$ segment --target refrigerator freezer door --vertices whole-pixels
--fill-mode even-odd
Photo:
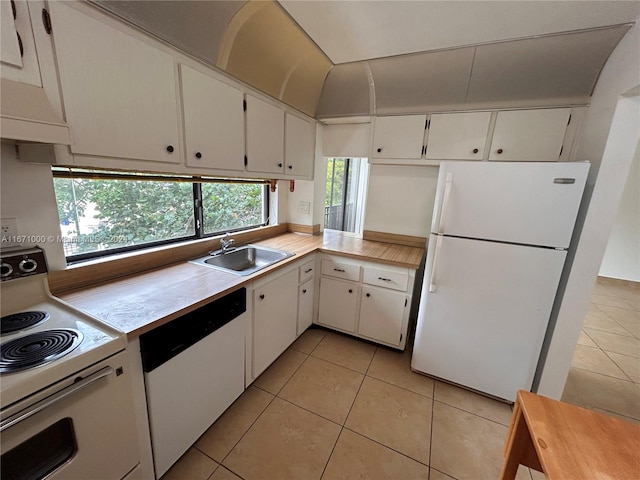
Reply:
[[[434,245],[438,236],[431,235],[412,359],[412,369],[514,402],[517,389],[530,390],[566,253],[559,250],[448,237],[442,237],[436,260]],[[437,265],[437,278],[432,280],[431,275],[434,259]]]
[[[569,246],[589,167],[589,163],[545,163],[523,162],[441,162],[432,227],[432,233],[523,244],[565,248]]]

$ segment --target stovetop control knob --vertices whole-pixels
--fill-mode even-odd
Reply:
[[[10,276],[13,272],[13,268],[9,263],[5,263],[3,262],[0,266],[0,276],[3,278]]]
[[[26,273],[30,273],[36,270],[36,269],[38,265],[36,261],[30,258],[25,258],[19,263],[19,267],[22,272]]]

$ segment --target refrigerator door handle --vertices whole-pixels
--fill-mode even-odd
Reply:
[[[443,197],[438,214],[437,227],[435,233],[444,233],[443,224],[443,219],[446,213],[449,201],[449,199],[453,182],[453,172],[447,172],[445,182],[444,192]]]
[[[435,293],[437,288],[436,284],[437,276],[437,269],[441,246],[443,240],[442,236],[438,235],[436,241],[432,267],[431,271],[431,275],[429,287],[429,292]]]

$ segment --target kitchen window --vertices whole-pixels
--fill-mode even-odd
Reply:
[[[63,245],[67,261],[72,262],[179,241],[201,238],[263,226],[268,223],[268,183],[262,180],[222,179],[188,176],[155,175],[138,173],[111,172],[53,167],[54,186]]]

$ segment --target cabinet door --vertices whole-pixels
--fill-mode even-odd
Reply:
[[[285,119],[285,174],[290,175],[309,177],[313,176],[314,156],[314,139],[315,123],[304,120],[286,112]]]
[[[247,103],[246,129],[247,141],[247,155],[248,159],[247,170],[253,172],[282,174],[284,170],[284,112],[278,108],[254,97],[247,95],[246,99]]]
[[[298,298],[298,323],[297,336],[301,335],[312,323],[313,318],[314,294],[314,280],[311,279],[299,287]]]
[[[359,302],[360,286],[354,283],[335,279],[322,277],[320,281],[319,313],[318,318],[318,323],[348,332],[354,333],[358,306]]]
[[[182,84],[182,96],[185,127],[186,161],[187,166],[244,171],[244,127],[243,96],[241,92],[187,66],[180,65]]]
[[[54,28],[53,32],[66,118],[72,129],[75,144],[70,146],[73,153],[90,155],[176,163],[180,162],[178,109],[174,63],[172,56],[124,32],[72,8],[65,2],[49,2]]]
[[[28,5],[27,1],[0,1],[0,46],[1,76],[8,79],[37,86],[42,86],[38,61]]]
[[[403,293],[375,287],[364,286],[361,304],[360,316],[358,330],[358,334],[371,339],[393,345],[399,345],[401,341],[402,326],[405,310],[408,304],[407,296]]]
[[[491,115],[491,112],[474,112],[470,113],[436,114],[431,115],[429,126],[428,139],[425,158],[430,159],[440,159],[481,160],[483,157]]]
[[[504,111],[498,112],[490,151],[489,160],[519,161],[558,161],[561,151],[570,114],[570,109],[566,108],[558,109],[545,109],[518,111]]]
[[[423,142],[426,123],[426,115],[412,115],[404,116],[376,117],[375,122],[372,158],[400,159],[419,159],[422,155]]]
[[[297,304],[296,300],[298,289],[298,271],[294,270],[258,288],[253,290],[254,318],[253,357],[253,368],[254,378],[264,371],[296,338],[297,324]]]

